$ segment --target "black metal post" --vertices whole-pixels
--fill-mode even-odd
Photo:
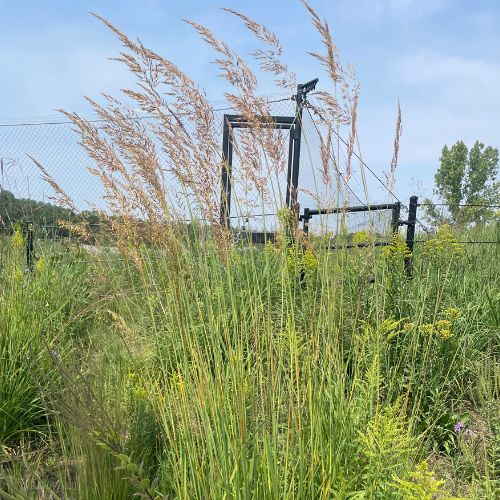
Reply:
[[[28,271],[32,271],[33,267],[34,253],[33,230],[33,222],[26,222],[26,260]]]
[[[407,224],[406,241],[406,245],[411,255],[405,257],[404,263],[404,267],[405,273],[409,276],[411,276],[412,263],[413,257],[413,253],[415,236],[416,222],[416,218],[418,203],[418,197],[413,195],[410,199],[408,217]]]
[[[398,233],[399,229],[400,221],[401,203],[400,202],[396,202],[393,207],[392,210],[391,225],[392,233],[394,234]]]
[[[289,143],[287,176],[286,197],[286,207],[290,207],[292,176],[293,155],[294,149],[294,126],[292,125],[289,136]]]
[[[299,94],[297,94],[296,122],[292,131],[293,141],[293,154],[290,185],[288,186],[289,198],[289,207],[292,213],[292,217],[296,218],[298,216],[297,203],[297,194],[299,174],[300,164],[300,157],[301,141],[302,129],[301,125],[302,119],[302,100],[299,101]]]
[[[290,139],[289,150],[287,182],[286,204],[291,211],[295,224],[299,215],[299,209],[297,201],[297,195],[300,164],[300,156],[302,129],[302,121],[303,107],[306,102],[308,92],[314,90],[318,80],[317,78],[304,84],[297,84],[297,92],[295,96],[296,106],[295,117]]]
[[[232,138],[230,137],[232,128],[229,115],[224,115],[223,130],[222,156],[221,193],[221,206],[220,219],[221,225],[229,229],[230,225],[231,201],[231,189],[232,185],[231,180],[232,157],[233,147]]]
[[[310,211],[310,209],[308,208],[304,208],[304,212],[302,216],[303,226],[303,234],[307,236],[309,232],[309,222],[311,218]]]

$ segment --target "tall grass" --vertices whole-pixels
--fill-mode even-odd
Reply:
[[[0,490],[6,498],[178,498],[453,498],[451,494],[492,499],[499,489],[498,453],[500,372],[498,360],[500,282],[497,245],[467,245],[456,242],[479,234],[443,228],[415,247],[413,278],[407,279],[402,266],[408,249],[399,237],[388,246],[326,251],[323,238],[305,240],[296,230],[284,210],[277,243],[260,246],[231,243],[231,234],[220,224],[218,178],[222,166],[212,110],[198,86],[169,61],[130,39],[106,22],[125,46],[121,59],[139,79],[139,90],[126,90],[125,95],[156,120],[150,129],[134,113],[109,96],[106,107],[92,101],[104,124],[101,128],[70,113],[107,193],[116,252],[86,253],[76,244],[63,254],[50,242],[40,247],[33,273],[24,272],[19,234],[14,236],[1,268],[0,371],[2,452]],[[266,101],[257,97],[257,80],[249,65],[203,26],[189,22],[217,53],[220,69],[235,91],[226,93],[228,101],[253,123],[253,140],[242,145],[241,162],[263,203],[273,197],[262,179],[285,166],[274,136],[258,117],[270,115]],[[346,163],[340,166],[323,153],[325,178],[334,192],[340,176],[351,176],[358,89],[350,72],[341,65],[326,23],[306,4],[326,47],[326,55],[316,55],[332,81],[332,90],[319,93],[326,129],[321,143],[327,154],[340,146],[332,139],[334,131],[348,131]],[[283,50],[274,34],[256,22],[230,10],[268,48],[256,53],[258,63],[285,87],[293,77],[280,58]],[[186,196],[192,215],[202,215],[206,223],[186,229],[174,221],[177,195]],[[162,173],[166,170],[183,186],[183,193],[171,192]],[[498,238],[498,227],[482,228],[481,239]],[[67,204],[71,202],[41,165],[44,175]],[[264,155],[269,160],[260,171],[251,160]],[[158,146],[168,155],[167,166],[159,162]],[[70,227],[78,235],[86,231],[82,225]],[[167,86],[168,102],[158,88]]]
[[[31,379],[25,384],[51,411],[43,422],[38,418],[22,421],[20,428],[28,438],[34,429],[44,438],[29,438],[30,447],[41,443],[54,470],[43,480],[62,497],[94,498],[114,496],[124,498],[142,488],[153,496],[192,498],[342,497],[401,498],[404,481],[419,489],[438,488],[437,478],[425,487],[414,468],[423,460],[437,465],[436,472],[447,480],[450,491],[470,491],[479,499],[499,483],[495,462],[499,382],[498,357],[498,273],[494,248],[456,247],[439,236],[433,240],[447,254],[416,252],[413,280],[402,277],[403,252],[381,252],[375,248],[330,252],[311,247],[306,255],[297,247],[234,248],[222,259],[213,241],[185,242],[175,254],[158,257],[145,247],[142,251],[142,270],[112,260],[87,264],[104,281],[105,299],[91,307],[99,326],[87,323],[84,335],[66,337],[64,363],[54,360],[46,369],[54,375],[41,387]],[[48,266],[23,279],[25,289],[35,291],[49,280],[85,282],[74,266],[57,266],[47,258]],[[9,491],[15,491],[13,480],[29,477],[29,472],[16,473],[20,466],[12,433],[7,441],[11,455],[4,467]],[[54,305],[38,304],[29,316],[50,318],[69,298],[59,292]],[[461,312],[445,335],[440,325],[451,306]],[[35,370],[27,357],[22,378],[10,388],[11,394]],[[70,323],[88,309],[88,294],[85,303],[69,312]],[[124,481],[130,472],[115,469],[123,462],[140,480]],[[20,301],[12,286],[1,297]],[[466,435],[453,430],[460,420],[469,430]],[[48,467],[35,462],[40,476]],[[457,252],[453,260],[447,259],[451,248]],[[88,293],[95,289],[95,283],[87,283]],[[484,264],[474,271],[471,262]],[[59,328],[69,326],[60,318]],[[306,280],[300,279],[305,266]]]

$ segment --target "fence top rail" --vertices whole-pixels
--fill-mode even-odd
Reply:
[[[280,116],[270,115],[266,116],[265,115],[261,116],[252,117],[256,120],[260,122],[265,126],[289,128],[294,124],[295,116]],[[255,125],[254,124],[253,120],[250,120],[243,115],[224,114],[224,125],[230,124],[233,128],[249,128]]]
[[[390,210],[395,209],[401,207],[400,201],[395,203],[365,205],[344,207],[328,208],[313,209],[305,208],[303,213],[300,217],[301,221],[305,218],[309,218],[313,216],[324,214],[331,214],[349,212],[364,212],[369,211]]]

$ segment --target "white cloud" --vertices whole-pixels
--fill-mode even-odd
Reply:
[[[500,115],[500,63],[452,55],[446,55],[433,52],[420,52],[408,55],[395,65],[395,80],[400,82],[403,91],[407,98],[405,99],[411,122],[426,145],[433,140],[427,131],[431,131],[441,138],[446,137],[448,141],[454,136],[456,140],[461,139],[472,141],[478,138],[482,140],[498,144],[500,139],[497,122]]]
[[[394,65],[393,75],[388,75],[394,95],[401,98],[403,132],[400,143],[397,191],[405,199],[416,190],[411,179],[420,181],[420,189],[427,195],[431,195],[434,182],[434,174],[439,162],[439,157],[444,143],[450,145],[461,139],[470,146],[477,140],[500,148],[500,136],[497,119],[500,115],[500,64],[491,61],[438,53],[418,51],[405,56]],[[367,101],[366,106],[362,103],[359,118],[359,132],[365,160],[378,172],[388,169],[392,155],[396,116],[396,97],[393,103]]]
[[[500,83],[500,64],[484,60],[451,55],[446,55],[435,52],[425,51],[421,51],[404,56],[395,66],[395,78],[405,84],[417,87],[431,87],[438,91],[445,97],[456,96],[458,91],[463,98],[476,101],[478,97],[483,101],[487,98],[499,99],[498,87]]]
[[[498,131],[498,118],[500,114],[500,64],[489,61],[439,53],[418,51],[407,55],[395,64],[394,77],[401,100],[403,119],[403,135],[401,139],[399,176],[405,179],[414,178],[421,178],[428,194],[433,184],[433,175],[438,162],[441,149],[445,143],[452,144],[458,140],[462,140],[471,145],[478,139],[488,144],[500,147],[500,135]],[[368,149],[378,159],[387,164],[390,154],[390,139],[393,135],[395,113],[385,107],[371,109],[364,125],[365,131],[374,131],[376,135],[366,133]],[[382,142],[386,149],[379,146]]]

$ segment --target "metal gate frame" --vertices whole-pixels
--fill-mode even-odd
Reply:
[[[296,103],[295,116],[281,116],[273,115],[256,117],[264,126],[276,129],[290,130],[289,140],[286,197],[286,205],[298,221],[299,207],[297,201],[297,193],[299,182],[300,153],[302,130],[302,111],[307,98],[307,93],[313,90],[318,82],[317,78],[306,83],[297,85],[297,94],[293,97]],[[232,171],[233,153],[234,129],[241,128],[250,128],[254,125],[244,115],[224,114],[223,122],[221,189],[221,199],[220,222],[222,226],[229,230],[230,226],[231,212]],[[252,242],[259,243],[276,238],[274,233],[268,233],[250,232]]]

